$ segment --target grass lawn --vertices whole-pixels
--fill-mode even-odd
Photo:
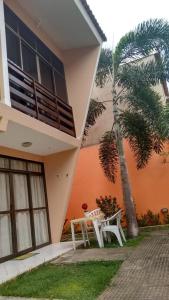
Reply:
[[[123,242],[123,246],[126,247],[134,247],[138,246],[143,239],[150,234],[146,233],[140,233],[138,237],[132,239],[128,239],[127,237],[127,242],[125,242],[127,243]],[[114,236],[113,239],[111,243],[105,243],[105,247],[108,248],[115,248],[120,247],[118,242],[116,238]]]
[[[127,239],[127,243],[123,242],[123,246],[126,247],[134,247],[138,246],[143,239],[148,236],[149,236],[149,232],[148,231],[146,232],[141,232],[138,237],[131,239]],[[104,245],[105,248],[119,248],[120,246],[115,236],[112,236],[112,240],[111,243],[105,242]],[[90,238],[90,246],[87,246],[87,248],[99,248],[98,244],[95,237],[93,236],[94,237]],[[78,247],[80,248],[84,248],[84,245],[82,245]]]
[[[89,262],[66,265],[56,265],[48,264],[44,265],[32,271],[26,273],[20,276],[14,280],[8,282],[0,286],[0,295],[5,296],[13,296],[28,297],[56,299],[88,300],[92,300],[96,299],[99,294],[105,289],[110,282],[111,278],[116,274],[122,262],[121,261],[109,262],[101,262]]]

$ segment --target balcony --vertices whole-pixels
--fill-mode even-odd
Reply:
[[[75,137],[75,129],[72,109],[71,106],[66,103],[57,96],[53,94],[47,89],[36,81],[31,77],[10,61],[8,61],[9,79],[11,106],[16,109],[24,113],[64,132],[70,135]]]

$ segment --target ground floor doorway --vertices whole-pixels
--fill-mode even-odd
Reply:
[[[50,243],[50,232],[47,197],[46,191],[45,180],[44,167],[42,163],[18,159],[4,156],[0,156],[0,262],[20,255],[46,245]]]

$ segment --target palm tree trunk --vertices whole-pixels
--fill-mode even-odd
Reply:
[[[134,237],[138,236],[139,231],[137,222],[136,213],[132,196],[131,187],[129,180],[128,170],[127,166],[126,161],[123,144],[123,140],[118,119],[119,112],[118,111],[118,107],[116,99],[116,92],[114,88],[113,95],[113,106],[114,126],[114,130],[116,138],[116,143],[119,156],[120,167],[121,181],[123,193],[123,198],[126,212],[127,228],[127,232],[128,236],[133,238]]]
[[[127,232],[129,237],[134,237],[138,236],[138,231],[139,233],[138,226],[136,216],[136,214],[133,200],[131,190],[131,186],[129,180],[128,170],[125,157],[123,143],[122,136],[121,138],[120,134],[117,134],[117,138],[116,142],[119,155],[120,169],[121,179],[123,194],[123,198],[125,206],[127,223]]]

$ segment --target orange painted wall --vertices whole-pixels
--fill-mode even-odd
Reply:
[[[107,180],[100,165],[98,154],[98,145],[81,149],[77,167],[71,196],[67,213],[67,219],[77,218],[83,215],[81,205],[87,202],[89,211],[96,208],[95,198],[99,196],[109,195],[116,196],[121,207],[123,206],[123,204],[119,174],[118,174],[116,184],[113,184]],[[130,178],[132,186],[133,195],[135,202],[138,215],[144,213],[149,209],[155,212],[159,212],[162,208],[166,207],[169,209],[169,163],[163,163],[163,157],[154,154],[148,165],[143,169],[138,171],[136,167],[132,152],[131,152],[127,143],[125,143],[125,150],[129,171]]]

